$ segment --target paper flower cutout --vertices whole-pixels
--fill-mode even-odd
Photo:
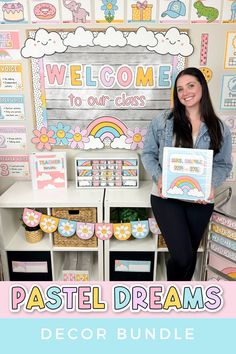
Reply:
[[[23,214],[23,221],[26,225],[30,227],[34,227],[38,225],[40,221],[40,216],[41,218],[42,213],[38,212],[37,211],[25,208]]]
[[[132,235],[136,238],[140,239],[144,238],[149,234],[149,230],[148,221],[146,220],[142,221],[131,221]]]
[[[65,219],[61,219],[59,220],[58,229],[59,233],[63,236],[69,237],[74,235],[76,228],[76,222],[74,221],[70,221]]]
[[[46,127],[42,127],[41,130],[36,130],[38,129],[33,130],[35,137],[31,139],[32,144],[36,144],[36,148],[39,150],[44,150],[42,149],[51,150],[51,144],[55,144],[56,140],[53,138],[54,132],[53,130],[49,130],[48,132]]]
[[[112,237],[113,233],[113,229],[112,224],[105,224],[99,223],[95,225],[95,233],[98,238],[102,240],[106,240]]]
[[[85,223],[77,222],[77,225],[76,232],[79,238],[86,240],[91,238],[93,236],[94,232],[94,224],[90,223]]]
[[[83,149],[84,147],[84,143],[85,143],[89,142],[89,138],[87,136],[87,131],[86,129],[82,130],[80,130],[80,126],[79,128],[78,126],[74,128],[74,130],[72,129],[68,132],[72,134],[72,138],[68,139],[70,144],[71,148],[78,148]]]
[[[67,126],[60,122],[56,125],[58,126],[50,126],[51,130],[55,131],[53,136],[56,140],[56,145],[68,145],[69,139],[71,139],[73,136],[73,134],[69,132],[71,128],[71,126]]]
[[[156,218],[150,218],[148,219],[149,223],[149,226],[150,230],[154,235],[161,234],[161,232],[159,228],[155,219]]]
[[[114,229],[114,236],[119,240],[126,240],[130,238],[131,234],[131,224],[129,223],[124,223],[122,224],[115,224],[113,225]]]
[[[43,215],[42,216],[40,222],[40,227],[43,231],[47,233],[51,233],[55,231],[56,231],[58,225],[59,219],[56,218],[51,216]]]
[[[142,150],[143,146],[144,136],[146,135],[147,129],[145,128],[139,128],[137,127],[133,130],[127,129],[126,134],[128,136],[125,141],[127,144],[131,144],[131,150],[136,150],[134,149],[141,148]]]

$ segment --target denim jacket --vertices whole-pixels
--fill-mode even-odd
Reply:
[[[150,124],[146,135],[141,159],[145,169],[152,178],[155,184],[162,173],[163,151],[163,147],[171,147],[173,143],[173,116],[170,111],[165,111],[158,117],[152,120]],[[223,133],[223,141],[220,150],[213,158],[213,164],[212,183],[213,187],[219,187],[229,175],[232,168],[231,155],[232,147],[231,134],[229,128],[222,121],[223,125],[222,135]],[[200,149],[209,149],[210,143],[210,139],[207,127],[203,122],[193,148]]]

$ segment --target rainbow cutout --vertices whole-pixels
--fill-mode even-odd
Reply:
[[[122,135],[126,135],[127,126],[117,118],[106,116],[102,117],[101,117],[94,120],[88,125],[86,129],[87,129],[88,135],[95,136],[93,137],[98,138],[102,141],[104,141],[104,139],[109,138],[111,142],[112,140],[113,142],[114,138],[118,138]]]
[[[224,268],[222,271],[223,273],[234,279],[236,279],[236,268],[234,267],[226,267],[228,268]]]
[[[194,178],[186,176],[181,176],[174,179],[174,180],[171,185],[171,186],[169,187],[173,189],[175,186],[179,188],[185,192],[187,192],[192,189],[196,189],[199,191],[201,191],[201,188],[199,184]]]

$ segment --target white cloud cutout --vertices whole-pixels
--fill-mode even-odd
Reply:
[[[65,181],[60,177],[57,178],[53,181],[56,183],[62,183]]]
[[[56,186],[52,185],[53,184],[49,184],[45,186],[44,189],[56,189]]]
[[[147,49],[152,51],[152,50],[158,53],[159,54],[165,55],[166,54],[177,55],[179,54],[185,57],[190,56],[193,52],[194,48],[192,44],[190,43],[190,39],[188,35],[184,33],[179,32],[178,28],[172,27],[165,33],[160,32],[155,35],[157,42],[158,42],[156,46],[148,46]]]
[[[78,27],[73,33],[69,33],[63,42],[65,46],[76,47],[94,46],[93,41],[94,37],[92,32],[88,30],[86,30],[82,27]]]
[[[115,267],[116,270],[119,271],[128,271],[128,267],[122,264],[120,265]]]
[[[167,191],[168,194],[177,195],[183,195],[184,193],[182,189],[177,187],[178,186],[174,186],[174,188],[171,188],[168,190]]]
[[[98,138],[92,137],[94,136],[89,136],[89,142],[84,144],[84,150],[95,149],[100,149],[104,148],[104,145],[102,141]]]
[[[127,136],[123,135],[122,134],[119,138],[115,138],[112,142],[111,144],[111,148],[126,149],[130,149],[131,144],[124,143],[127,138]]]
[[[94,45],[98,45],[104,47],[112,46],[113,47],[117,46],[122,47],[126,46],[127,42],[126,38],[124,36],[123,32],[119,31],[112,27],[110,27],[104,32],[99,32],[96,38],[94,38]]]
[[[195,189],[190,189],[187,194],[190,196],[199,197],[204,197],[204,195],[201,190],[200,192],[198,189],[194,188]]]
[[[37,180],[42,181],[48,181],[52,179],[53,178],[49,175],[45,173],[43,173],[37,177]]]
[[[21,55],[26,58],[30,58],[31,57],[36,58],[40,58],[44,56],[45,55],[52,55],[56,53],[61,53],[66,51],[67,47],[64,45],[59,33],[55,32],[48,32],[47,30],[43,29],[38,29],[36,32],[35,37],[34,39],[30,38],[28,38],[25,42],[25,44],[21,51]]]
[[[139,28],[138,28],[137,32],[130,32],[128,36],[127,37],[127,44],[128,44],[135,47],[140,46],[146,47],[147,46],[155,47],[157,44],[157,39],[156,39],[153,31],[148,31],[145,27],[141,27]]]

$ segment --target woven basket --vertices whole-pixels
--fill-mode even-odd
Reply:
[[[39,230],[31,231],[25,230],[25,237],[27,242],[32,243],[36,243],[40,241],[42,239],[43,235],[43,231],[41,229],[37,229]]]
[[[96,223],[97,219],[96,208],[52,208],[52,216],[63,219],[79,222]],[[57,231],[54,232],[53,241],[54,245],[60,247],[97,247],[98,243],[97,237],[94,234],[90,239],[86,240],[81,239],[75,234],[70,237],[61,236]]]
[[[160,234],[159,233],[158,240],[158,247],[161,248],[167,248],[167,246],[165,242],[164,237]]]

